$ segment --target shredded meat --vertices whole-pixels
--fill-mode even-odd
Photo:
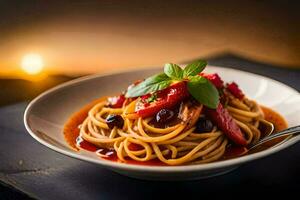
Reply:
[[[189,100],[181,103],[178,115],[178,118],[182,120],[182,122],[186,124],[185,130],[187,130],[194,126],[199,118],[200,116],[203,105],[197,102]]]

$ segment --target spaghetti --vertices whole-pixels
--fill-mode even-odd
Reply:
[[[116,97],[103,98],[88,109],[87,116],[83,118],[79,132],[80,139],[101,149],[108,150],[114,154],[121,163],[131,160],[141,163],[156,160],[167,165],[197,164],[211,162],[222,159],[229,147],[242,147],[241,155],[247,152],[247,146],[260,140],[262,133],[259,127],[260,120],[265,118],[264,113],[259,105],[245,96],[235,82],[225,84],[217,74],[198,73],[204,69],[204,63],[199,61],[182,69],[178,66],[173,64],[167,64],[164,69],[165,73],[152,76],[143,81],[139,81],[132,85],[122,94]],[[96,151],[100,157],[107,158],[111,155],[104,151]]]
[[[121,108],[110,108],[105,106],[108,104],[107,100],[103,100],[95,105],[88,113],[88,117],[84,121],[80,129],[80,134],[83,139],[101,148],[113,149],[120,160],[125,162],[127,158],[142,162],[151,160],[157,158],[162,162],[168,165],[180,165],[186,163],[205,163],[214,161],[220,159],[223,155],[228,144],[228,140],[220,130],[215,126],[211,132],[201,133],[195,132],[196,127],[194,126],[188,129],[186,123],[181,122],[173,126],[165,128],[158,128],[150,123],[154,117],[144,118],[133,116],[129,113],[134,113],[136,101],[131,102],[129,105],[125,105]],[[260,132],[258,129],[258,119],[263,118],[263,114],[256,102],[246,99],[242,101],[233,98],[229,103],[228,109],[241,129],[242,129],[246,136],[248,145],[260,139]],[[122,128],[117,128],[109,129],[106,123],[106,117],[111,114],[120,114],[124,119],[124,124]],[[140,146],[138,150],[130,148],[131,144]],[[108,157],[105,154],[97,153],[103,157]]]

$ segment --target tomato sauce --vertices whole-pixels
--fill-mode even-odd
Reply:
[[[84,120],[88,115],[88,111],[97,103],[106,99],[106,97],[94,101],[84,107],[78,112],[73,115],[66,124],[64,128],[64,134],[66,142],[70,145],[70,147],[76,151],[82,149],[98,154],[105,155],[108,157],[100,157],[103,159],[119,162],[122,162],[118,158],[115,151],[106,149],[100,148],[82,139],[80,135],[79,130],[80,126]],[[287,128],[287,123],[285,119],[281,115],[269,108],[261,106],[265,116],[266,120],[274,124],[275,128],[275,132],[282,130]],[[255,153],[253,152],[247,152],[247,149],[244,147],[228,147],[223,158],[224,159],[237,157],[246,153]],[[125,163],[141,165],[161,166],[166,165],[159,160],[155,159],[149,161],[143,162],[128,159]],[[255,150],[255,152],[263,150],[275,145],[279,143],[285,139],[285,137],[275,139],[262,145],[259,149]],[[134,144],[130,144],[129,148],[132,150],[141,150],[142,148],[138,145]]]
[[[288,128],[288,124],[287,122],[280,114],[269,108],[264,106],[261,106],[265,116],[265,120],[266,120],[274,124],[274,132],[272,133],[275,133],[285,129]],[[253,153],[268,149],[269,148],[278,144],[288,137],[290,136],[283,136],[264,143],[258,147],[248,153]]]
[[[227,148],[225,153],[223,157],[223,159],[228,159],[236,157],[247,154],[255,153],[269,148],[278,144],[284,140],[288,136],[282,136],[284,137],[277,138],[270,141],[264,143],[250,152],[244,147],[231,146]],[[264,114],[265,121],[266,120],[274,124],[274,133],[278,132],[287,128],[288,126],[287,122],[286,121],[280,114],[273,110],[269,108],[264,106],[260,106]]]
[[[65,125],[64,128],[64,136],[66,141],[70,146],[70,147],[76,151],[80,150],[79,149],[77,145],[78,144],[87,148],[83,148],[86,149],[90,151],[91,148],[92,150],[94,145],[93,145],[87,142],[82,139],[78,138],[80,130],[80,126],[85,119],[88,115],[88,111],[95,105],[99,102],[100,102],[106,99],[106,97],[105,97],[95,100],[82,108],[79,112],[75,113],[68,121]]]
[[[275,128],[275,132],[277,132],[285,129],[289,126],[288,125],[285,119],[278,113],[271,109],[264,106],[261,106],[261,110],[262,109],[265,116],[265,120],[266,120],[274,124]]]

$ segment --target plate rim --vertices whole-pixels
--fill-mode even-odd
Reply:
[[[30,112],[36,103],[42,100],[52,93],[57,91],[62,90],[70,86],[73,86],[81,82],[112,75],[134,72],[157,69],[162,67],[148,67],[137,69],[121,70],[117,70],[111,71],[107,73],[95,74],[89,75],[74,79],[58,85],[45,91],[32,100],[27,106],[24,113],[23,120],[25,127],[27,131],[36,141],[54,151],[73,158],[93,163],[98,164],[105,167],[111,167],[116,169],[125,170],[136,171],[159,172],[169,173],[180,172],[190,172],[212,170],[240,165],[248,162],[262,158],[277,152],[291,146],[296,143],[300,140],[300,135],[291,138],[277,146],[268,149],[260,152],[231,159],[209,163],[191,165],[169,166],[152,166],[131,164],[116,162],[111,161],[99,158],[99,159],[94,158],[79,154],[75,152],[67,151],[54,145],[49,143],[41,138],[31,129],[29,121]],[[245,73],[249,75],[258,77],[277,84],[292,91],[296,95],[300,97],[300,93],[294,88],[274,79],[258,74],[228,67],[224,67],[212,65],[207,66],[209,67],[218,68],[235,71],[241,73]]]

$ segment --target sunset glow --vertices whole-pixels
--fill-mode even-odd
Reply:
[[[21,64],[22,70],[28,74],[32,75],[36,75],[42,72],[42,71],[44,67],[44,63],[42,57],[38,54],[26,54],[22,59]]]

